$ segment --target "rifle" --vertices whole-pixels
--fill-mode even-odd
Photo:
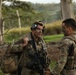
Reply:
[[[35,61],[36,67],[38,70],[40,74],[41,75],[45,75],[43,67],[40,61],[41,61],[39,57],[40,57],[40,56],[36,48],[35,40],[34,39],[31,33],[32,43],[32,45],[35,51],[34,56],[36,60]]]

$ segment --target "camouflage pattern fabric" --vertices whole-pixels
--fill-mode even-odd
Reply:
[[[33,71],[24,67],[22,70],[22,74],[20,75],[41,75],[35,71]]]
[[[62,73],[63,73],[65,74],[63,74],[61,75],[66,75],[67,74],[68,75],[70,75],[70,72],[71,70],[70,69],[66,70],[65,68],[65,71],[64,70],[64,67],[70,67],[64,64],[66,64],[68,59],[69,59],[68,54],[69,47],[73,44],[74,46],[75,48],[76,47],[76,45],[74,41],[70,39],[65,36],[58,45],[59,47],[60,53],[60,57],[57,62],[52,72],[53,75],[59,75]],[[74,58],[75,59],[76,59],[75,56],[76,56],[76,49],[74,48]],[[73,70],[72,68],[73,71],[71,72],[72,74],[71,75],[76,75],[74,72],[74,68]],[[72,36],[75,38],[76,38],[76,34],[75,32]],[[76,61],[76,60],[75,60],[74,60],[74,62],[73,64],[75,68]],[[70,65],[71,65],[71,63],[67,64]],[[71,37],[70,35],[69,37]],[[64,72],[66,72],[66,74],[65,73]]]

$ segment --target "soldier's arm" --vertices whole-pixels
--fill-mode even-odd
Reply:
[[[62,42],[60,48],[61,54],[59,60],[57,62],[55,67],[52,72],[53,75],[59,75],[63,69],[67,61],[68,53],[69,45],[73,42],[71,40],[67,39],[63,41],[63,44]],[[71,42],[70,43],[70,41],[71,41]]]
[[[16,44],[11,45],[11,53],[16,52],[23,52],[23,48],[27,46],[28,42],[28,38],[26,37],[22,39],[23,41],[23,43],[19,43],[21,40],[20,41],[15,43]]]
[[[19,52],[23,52],[23,48],[22,44],[17,44],[19,45],[12,45],[11,47],[11,51],[9,52],[14,53]]]

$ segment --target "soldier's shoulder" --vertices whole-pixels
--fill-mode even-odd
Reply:
[[[71,44],[75,43],[75,37],[70,36],[67,36],[63,37],[64,38],[60,41],[63,43],[67,44]]]

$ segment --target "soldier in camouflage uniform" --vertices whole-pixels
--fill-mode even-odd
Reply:
[[[34,61],[37,59],[34,57],[34,55],[36,52],[36,51],[37,51],[39,55],[40,60],[39,61],[41,64],[43,68],[43,69],[45,72],[45,73],[49,72],[48,73],[50,72],[44,70],[49,70],[48,67],[48,63],[46,50],[46,46],[44,40],[42,38],[42,33],[44,29],[44,27],[42,23],[40,22],[37,22],[33,23],[33,24],[31,28],[31,30],[32,32],[27,34],[27,35],[23,37],[16,42],[15,41],[16,46],[18,43],[18,47],[17,47],[13,45],[11,52],[12,53],[20,54],[19,55],[19,59],[21,56],[21,60],[19,64],[18,71],[18,75],[41,75],[37,68],[34,66],[39,65],[35,63],[38,61]],[[36,49],[37,50],[35,51],[35,50],[33,46],[36,45]],[[33,43],[33,39],[34,41],[36,43]]]
[[[55,66],[52,72],[51,71],[51,75],[76,75],[76,21],[74,19],[70,18],[65,20],[62,22],[62,27],[64,35],[63,40],[62,38],[60,45],[59,43],[59,48],[61,52],[61,53],[60,57]]]

